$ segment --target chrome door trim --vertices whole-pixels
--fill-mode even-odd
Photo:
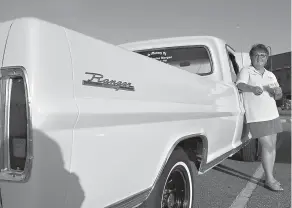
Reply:
[[[133,208],[137,207],[143,203],[145,201],[149,194],[151,190],[151,188],[149,188],[147,189],[142,191],[128,197],[122,200],[110,205],[105,207],[106,208]]]

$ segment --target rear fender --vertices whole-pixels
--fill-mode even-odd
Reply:
[[[185,150],[188,155],[190,159],[194,162],[202,161],[200,167],[206,162],[208,151],[208,141],[206,136],[200,133],[196,134],[192,134],[182,137],[174,142],[170,147],[162,165],[160,168],[159,172],[151,188],[150,194],[151,193],[162,173],[172,153],[176,148],[181,147]]]

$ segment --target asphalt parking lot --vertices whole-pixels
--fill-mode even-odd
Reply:
[[[196,187],[195,193],[197,202],[197,207],[202,208],[263,208],[287,208],[291,207],[291,118],[285,115],[282,119],[284,131],[278,135],[276,163],[275,164],[275,177],[280,181],[284,188],[284,192],[277,193],[270,191],[263,187],[262,176],[263,178],[263,171],[260,162],[244,162],[229,158],[206,173],[206,174],[197,176]]]

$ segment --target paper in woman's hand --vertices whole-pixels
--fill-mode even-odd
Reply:
[[[274,97],[276,101],[277,100],[281,99],[283,95],[282,92],[281,88],[280,87],[276,87],[275,89],[274,87],[274,95],[275,93]]]
[[[269,93],[270,96],[274,97],[274,91],[273,87],[269,86],[271,85],[265,85],[267,86],[263,86],[263,90]]]
[[[268,92],[270,96],[274,98],[276,100],[281,99],[282,95],[282,91],[280,87],[279,87],[277,83],[274,83],[267,85],[263,87],[264,90]]]

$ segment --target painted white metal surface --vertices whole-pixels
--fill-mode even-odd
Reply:
[[[5,49],[6,42],[10,28],[11,25],[13,21],[9,21],[1,23],[0,24],[0,66],[2,66],[2,62]]]
[[[209,58],[213,64],[213,73],[206,76],[201,77],[211,79],[217,82],[223,81],[226,85],[230,86],[234,90],[234,94],[237,98],[232,104],[236,106],[240,112],[237,117],[236,126],[233,137],[232,144],[234,148],[238,147],[242,142],[241,136],[243,128],[244,116],[245,111],[243,106],[243,102],[238,91],[233,82],[231,77],[230,62],[227,55],[227,51],[235,56],[238,63],[240,67],[247,64],[246,54],[241,55],[244,57],[240,60],[238,55],[242,53],[235,52],[224,40],[211,36],[185,36],[187,37],[182,37],[166,38],[132,42],[119,45],[120,47],[130,51],[139,52],[145,51],[153,49],[173,48],[173,49],[182,47],[203,46],[207,48],[211,53]]]
[[[22,19],[15,21],[12,27],[5,56],[4,66],[21,65],[27,69],[30,87],[32,104],[32,119],[34,130],[34,159],[32,176],[27,184],[15,184],[1,183],[4,207],[9,208],[21,207],[26,208],[35,208],[60,207],[77,208],[104,207],[145,189],[151,187],[168,153],[175,141],[184,136],[202,132],[208,139],[208,162],[232,149],[232,140],[236,126],[236,121],[240,112],[233,87],[228,81],[227,75],[215,82],[156,61],[58,26],[34,19]],[[126,91],[82,85],[82,81],[92,78],[84,72],[92,72],[102,74],[105,78],[130,82],[136,91]],[[212,56],[217,56],[223,48],[210,44]],[[223,61],[218,58],[214,63],[214,71],[221,70]]]
[[[29,208],[37,208],[66,207],[66,197],[68,188],[68,184],[78,186],[70,173],[70,163],[74,125],[76,121],[78,112],[77,107],[74,101],[72,71],[70,53],[65,32],[62,28],[33,19],[22,19],[14,21],[10,32],[6,49],[5,54],[4,66],[16,66],[20,65],[26,68],[28,75],[28,80],[31,94],[32,118],[34,146],[33,151],[34,156],[32,174],[29,182],[23,184],[1,183],[3,203],[4,208],[14,208],[18,207]]]
[[[72,171],[82,175],[81,183],[89,198],[85,202],[85,207],[90,207],[97,203],[101,206],[109,204],[142,190],[152,185],[169,150],[176,140],[184,136],[197,133],[203,133],[210,139],[208,161],[210,161],[232,149],[232,139],[239,111],[236,105],[236,97],[232,87],[219,81],[215,82],[156,61],[142,56],[90,38],[85,38],[80,34],[67,30],[68,38],[70,42],[73,61],[75,90],[76,99],[80,111],[80,115],[75,130],[74,148],[72,162]],[[82,81],[92,78],[84,72],[92,72],[104,75],[104,79],[113,79],[131,82],[136,91],[116,91],[112,89],[85,86],[81,85]],[[92,187],[103,187],[103,191],[98,193],[91,191]],[[97,166],[96,171],[88,171],[88,164]],[[113,188],[114,184],[122,188]],[[215,46],[210,49],[215,52]],[[91,145],[81,145],[86,142]],[[90,156],[95,152],[95,157]],[[219,70],[218,66],[215,70]]]

